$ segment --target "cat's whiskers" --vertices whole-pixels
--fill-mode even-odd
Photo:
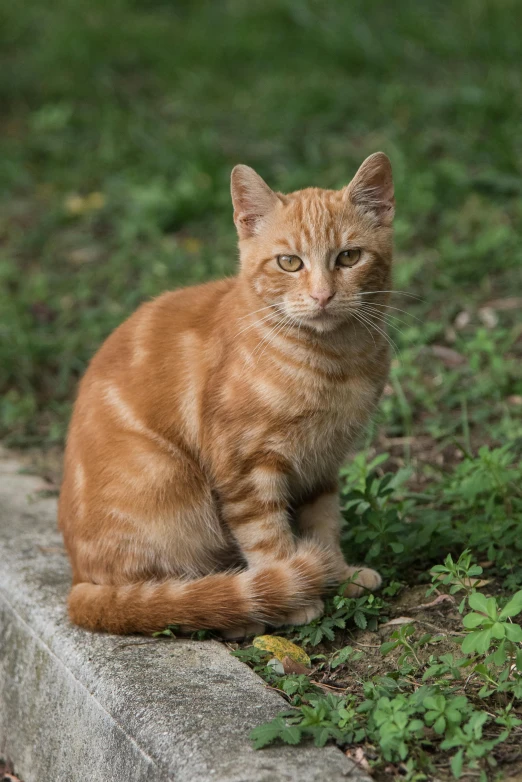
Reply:
[[[394,320],[406,326],[410,325],[405,321],[401,319],[396,316],[388,314],[384,312],[380,311],[375,312],[371,306],[372,305],[367,305],[361,304],[360,309],[366,313],[369,314],[386,323],[392,327],[403,333],[403,331],[396,326],[390,321]]]
[[[259,341],[256,346],[252,352],[252,358],[258,350],[264,343],[278,328],[281,324],[281,321],[278,321]]]
[[[381,328],[375,324],[369,315],[365,314],[360,310],[357,310],[357,314],[361,320],[367,323],[370,327],[374,329],[385,338],[388,343],[393,350],[398,360],[399,358],[399,353],[397,347],[394,342],[386,332]]]
[[[350,304],[356,303],[358,304],[382,309],[386,311],[388,310],[392,310],[400,312],[417,321],[421,323],[421,319],[409,312],[401,308],[398,308],[394,306],[371,301],[362,300],[358,297],[366,293],[359,293],[347,299],[347,303]]]
[[[391,310],[398,311],[407,315],[420,323],[422,322],[420,318],[417,317],[411,313],[405,310],[386,304],[382,304],[374,302],[360,302],[368,305],[368,306],[381,308],[387,310]]]
[[[258,325],[259,325],[271,318],[276,317],[278,313],[272,312],[260,318],[256,319],[255,321],[242,329],[234,336],[238,337],[240,334],[244,333]]]
[[[281,333],[286,326],[292,325],[292,319],[290,315],[286,315],[283,320],[281,324],[277,324],[269,333],[259,344],[254,351],[252,355],[254,355],[263,344],[266,343],[263,349],[258,355],[258,361],[267,349]]]
[[[363,325],[366,330],[370,335],[374,344],[375,348],[377,347],[375,340],[375,338],[373,334],[369,328],[364,322],[364,321],[357,316],[357,311],[352,311],[352,314],[357,321],[362,325]]]
[[[245,315],[238,318],[238,321],[240,321],[251,316],[256,314],[264,310],[269,309],[275,309],[277,308],[275,304],[271,304],[257,310],[250,312]]]
[[[392,328],[402,335],[404,335],[404,331],[399,327],[394,324],[389,322],[383,318],[378,317],[375,313],[364,313],[370,316],[370,318],[376,319],[377,320],[381,323],[390,328]]]
[[[373,291],[360,292],[356,295],[361,296],[372,295],[380,293],[388,293],[408,296],[422,301],[422,298],[414,294],[408,292],[395,290],[381,290],[375,291],[371,290]]]

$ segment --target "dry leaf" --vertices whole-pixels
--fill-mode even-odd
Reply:
[[[345,692],[346,688],[344,687],[338,687],[326,684],[318,681],[312,680],[314,685],[322,689],[326,692],[333,692],[339,694],[342,692]]]
[[[462,579],[462,581],[465,586],[470,587],[480,588],[490,583],[490,579],[466,578]]]
[[[72,194],[67,197],[64,202],[64,208],[67,213],[74,215],[80,215],[103,208],[105,204],[105,196],[100,192],[93,192],[85,196],[82,196],[78,194]]]
[[[470,314],[466,311],[461,311],[456,317],[454,321],[454,325],[457,330],[465,328],[469,323],[471,319]]]
[[[415,619],[410,617],[400,616],[380,625],[380,628],[382,628],[413,623],[416,621]]]
[[[486,306],[479,309],[477,314],[483,325],[490,329],[495,328],[498,324],[498,316],[494,309]]]
[[[369,764],[364,751],[362,747],[357,747],[353,749],[347,749],[344,754],[349,758],[355,763],[364,771],[369,774],[372,774],[372,770]]]
[[[449,602],[453,604],[456,602],[452,595],[442,594],[437,596],[434,600],[428,603],[421,604],[411,609],[412,611],[416,611],[425,609],[433,607],[443,602]]]
[[[301,663],[296,661],[289,656],[285,656],[281,661],[285,674],[308,674],[312,671],[310,668]]]
[[[468,362],[467,361],[466,357],[451,348],[441,345],[433,345],[428,349],[431,354],[440,359],[441,359],[445,366],[452,368],[460,366]]]
[[[522,298],[518,297],[506,297],[508,298],[497,299],[487,302],[485,306],[490,309],[495,310],[502,311],[506,311],[516,309],[522,309]]]
[[[294,661],[311,669],[311,660],[304,650],[295,644],[282,637],[270,635],[256,636],[252,643],[256,648],[270,652],[278,661],[283,661],[286,656]]]
[[[191,237],[185,237],[180,240],[180,245],[187,253],[194,254],[199,252],[203,246],[203,242],[197,238]]]
[[[471,578],[463,578],[461,583],[465,586],[470,587],[480,588],[490,583],[490,580],[475,578],[469,577]],[[436,574],[437,580],[442,581],[446,577],[445,574]]]

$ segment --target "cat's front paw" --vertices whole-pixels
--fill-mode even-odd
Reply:
[[[315,619],[319,618],[324,612],[324,602],[318,598],[302,608],[297,609],[285,617],[284,624],[287,625],[302,625],[307,624]]]
[[[339,581],[343,582],[354,577],[354,581],[346,586],[344,593],[346,597],[358,597],[366,590],[373,591],[377,590],[382,584],[382,578],[378,572],[370,568],[362,567],[346,566],[342,577]]]
[[[257,622],[250,622],[243,626],[226,629],[221,631],[221,636],[227,640],[242,640],[245,638],[265,634],[265,625]]]

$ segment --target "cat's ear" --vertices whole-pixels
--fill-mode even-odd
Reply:
[[[366,158],[358,170],[355,176],[347,188],[347,195],[353,204],[359,207],[362,211],[370,216],[380,225],[391,226],[393,220],[395,209],[394,189],[391,164],[389,158],[382,152],[377,152]]]
[[[232,171],[231,178],[231,192],[234,211],[234,221],[240,239],[249,238],[255,234],[259,223],[269,212],[273,210],[279,201],[278,197],[252,168],[245,165],[236,165]]]

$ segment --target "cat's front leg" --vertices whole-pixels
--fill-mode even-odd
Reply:
[[[257,461],[248,472],[232,483],[225,483],[220,488],[221,510],[223,518],[237,541],[249,568],[262,573],[265,566],[282,565],[281,570],[266,571],[270,579],[276,578],[269,588],[277,590],[277,582],[282,580],[282,591],[279,597],[274,593],[274,600],[279,603],[279,617],[272,617],[269,623],[273,626],[307,623],[323,613],[324,606],[319,595],[300,593],[305,586],[302,580],[304,574],[297,560],[302,552],[313,552],[308,543],[300,546],[292,530],[289,515],[289,496],[287,476],[289,468],[277,457]],[[321,547],[316,550],[324,560],[319,580],[323,582],[323,574],[333,579],[333,573],[328,567],[327,559],[328,553]],[[234,637],[245,635],[243,628],[233,628]],[[284,596],[284,590],[292,589],[290,598]]]
[[[337,485],[333,484],[327,490],[299,508],[297,512],[297,520],[299,531],[303,538],[313,539],[328,547],[331,551],[337,576],[340,583],[349,579],[357,572],[356,578],[353,584],[348,585],[345,594],[352,597],[358,596],[366,589],[373,590],[378,589],[382,581],[380,575],[373,569],[348,565],[345,560],[340,545],[340,531],[342,522]]]
[[[296,541],[290,525],[288,511],[289,501],[287,480],[283,463],[275,457],[257,460],[242,476],[231,481],[224,481],[219,488],[222,516],[237,541],[249,567],[255,567],[264,562],[283,559],[293,554],[296,547]]]

